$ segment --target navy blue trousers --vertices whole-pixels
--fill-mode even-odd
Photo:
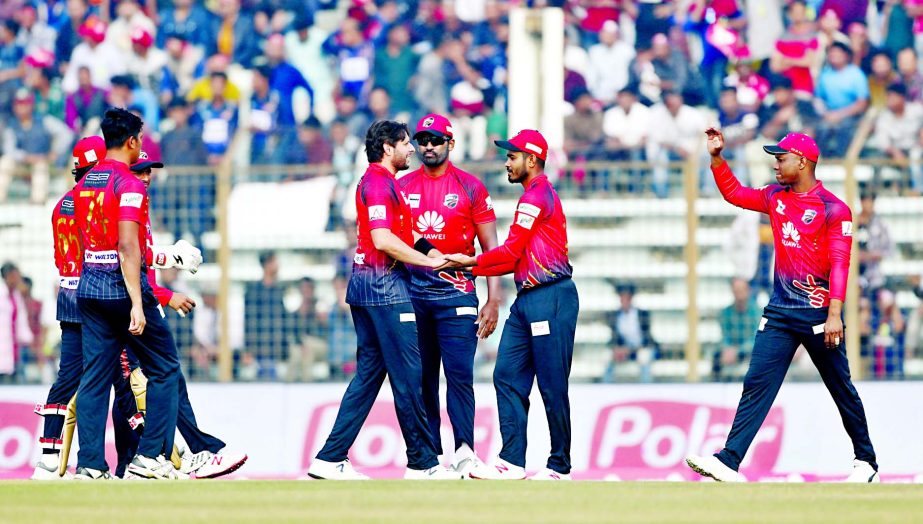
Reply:
[[[715,455],[725,464],[736,471],[765,419],[777,395],[798,346],[804,345],[836,405],[847,433],[853,442],[855,458],[868,462],[877,470],[876,456],[869,436],[865,413],[860,397],[851,381],[844,340],[835,350],[825,346],[823,329],[828,313],[828,309],[789,309],[767,306],[764,311],[761,327],[757,332],[748,371],[744,379],[742,396],[724,449]]]
[[[62,330],[60,359],[57,377],[50,389],[47,397],[46,404],[68,404],[70,400],[77,391],[83,370],[82,336],[81,323],[61,322],[60,325]],[[49,438],[60,439],[63,429],[64,415],[48,415],[44,417],[43,438]]]
[[[344,395],[333,428],[317,458],[328,462],[338,462],[347,459],[349,449],[354,442],[374,403],[387,375],[392,389],[397,417],[406,444],[408,469],[429,469],[438,464],[435,445],[428,432],[422,398],[422,382],[421,362],[414,311],[411,302],[381,306],[352,306],[351,311],[357,335],[357,370]]]
[[[550,433],[551,453],[547,463],[548,468],[563,474],[569,473],[571,468],[570,459],[571,431],[568,389],[579,303],[576,287],[570,279],[566,279],[520,293],[513,304],[502,334],[493,378],[496,391],[501,434],[503,442],[500,458],[518,466],[525,466],[529,396],[535,379],[544,403]]]
[[[440,384],[440,364],[444,365],[447,386],[446,399],[447,412],[453,428],[455,449],[466,443],[473,449],[475,404],[473,385],[473,367],[477,344],[477,325],[478,299],[474,293],[445,300],[414,300],[422,365],[422,379],[423,399],[429,431],[439,454],[443,454],[440,431],[441,420],[439,390]]]
[[[154,457],[172,450],[177,418],[179,366],[177,352],[172,335],[158,307],[157,301],[149,291],[144,291],[143,298],[146,326],[142,335],[134,336],[129,333],[131,299],[97,299],[77,297],[83,320],[83,342],[84,372],[77,394],[77,418],[80,424],[79,439],[78,466],[108,471],[104,453],[105,420],[109,404],[110,387],[119,377],[119,355],[124,347],[130,348],[140,360],[148,377],[146,431],[138,446],[138,454]]]

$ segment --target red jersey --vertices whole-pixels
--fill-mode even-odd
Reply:
[[[474,242],[477,232],[477,225],[496,221],[490,197],[483,183],[476,177],[458,168],[449,162],[443,175],[435,178],[427,174],[422,167],[401,178],[398,182],[407,198],[412,215],[414,230],[420,234],[442,253],[463,253],[471,256],[475,253]],[[416,299],[430,300],[450,298],[475,291],[474,278],[470,271],[454,270],[440,270],[410,265],[411,279],[411,295]]]
[[[144,267],[146,244],[146,234],[144,226],[148,220],[148,199],[145,185],[133,175],[124,163],[104,158],[74,187],[75,217],[84,251],[84,265],[78,291],[80,297],[104,299],[119,299],[128,297],[121,271],[118,251],[119,239],[119,221],[131,221],[139,224],[139,243]]]
[[[66,193],[55,205],[52,216],[52,222],[54,238],[54,259],[59,275],[59,289],[57,299],[57,307],[56,320],[63,322],[81,323],[81,318],[76,300],[76,292],[83,262],[83,252],[79,237],[79,231],[76,224],[73,190]]]
[[[794,35],[786,32],[776,43],[776,49],[783,57],[794,59],[801,59],[811,50],[816,51],[819,47],[819,43],[817,39],[813,34],[807,35]],[[807,93],[813,95],[814,91],[814,81],[810,67],[790,67],[780,73],[789,78],[792,83],[792,89],[797,92]]]
[[[477,265],[472,273],[477,276],[495,276],[513,272],[518,291],[552,283],[572,276],[573,271],[568,258],[566,220],[558,195],[545,175],[540,175],[530,182],[519,200],[507,240],[501,245],[477,257]]]
[[[809,192],[797,193],[782,185],[774,184],[757,189],[742,186],[727,164],[717,167],[712,169],[718,188],[727,201],[739,207],[768,214],[773,232],[776,259],[775,264],[774,291],[769,305],[787,308],[820,308],[828,306],[830,299],[845,300],[852,235],[852,220],[850,208],[818,182]]]
[[[376,249],[372,240],[371,231],[377,228],[387,228],[409,246],[413,245],[412,217],[408,203],[393,174],[380,164],[371,164],[361,180],[356,191],[357,227],[357,246],[352,273],[347,290],[347,303],[360,306],[377,306],[409,302],[409,275],[406,267],[383,252]]]

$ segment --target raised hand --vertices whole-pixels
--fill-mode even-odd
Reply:
[[[725,145],[725,140],[722,132],[714,127],[710,127],[705,132],[707,136],[707,145],[708,151],[711,156],[720,156]]]

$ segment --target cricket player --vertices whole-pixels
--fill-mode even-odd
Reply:
[[[472,469],[469,476],[478,479],[512,480],[526,478],[525,467],[529,395],[536,379],[544,404],[550,432],[551,454],[544,469],[529,478],[536,480],[570,480],[570,455],[571,433],[568,388],[579,302],[568,257],[566,221],[559,198],[543,171],[548,152],[547,142],[537,130],[523,130],[509,140],[494,143],[508,151],[506,165],[509,183],[521,183],[525,191],[519,200],[507,240],[503,245],[474,257],[463,254],[446,255],[447,259],[463,266],[473,266],[474,276],[494,276],[513,272],[518,292],[501,337],[494,374],[494,379],[503,445],[497,461],[490,465],[480,464]]]
[[[774,169],[777,183],[757,189],[742,186],[722,156],[725,140],[720,130],[711,128],[706,131],[713,175],[724,200],[739,207],[768,214],[771,222],[776,256],[773,294],[759,324],[748,371],[744,379],[742,396],[724,449],[713,456],[689,456],[685,462],[696,472],[719,481],[735,482],[743,480],[738,473],[739,466],[772,405],[798,346],[805,347],[835,403],[854,448],[854,467],[847,482],[879,483],[875,453],[870,439],[863,405],[851,380],[845,349],[842,309],[846,293],[853,225],[850,208],[824,187],[814,174],[820,154],[816,142],[805,134],[789,133],[776,145],[764,146],[764,150],[775,157]]]
[[[147,222],[148,202],[146,188],[128,169],[139,158],[142,134],[142,120],[124,109],[114,108],[106,112],[101,123],[107,150],[106,156],[84,176],[74,189],[75,218],[84,252],[84,264],[77,290],[77,301],[83,322],[82,339],[84,370],[78,389],[76,411],[80,424],[78,462],[75,480],[111,479],[104,455],[105,420],[109,402],[109,391],[118,371],[118,360],[123,347],[130,347],[140,359],[148,375],[148,408],[146,428],[135,457],[127,470],[142,478],[171,478],[175,476],[173,466],[163,455],[172,451],[176,423],[179,364],[175,344],[149,285],[143,275],[146,234],[142,227]]]
[[[370,165],[360,182],[356,193],[358,244],[346,299],[350,306],[357,334],[357,370],[343,397],[331,434],[307,471],[311,478],[338,480],[366,480],[367,476],[356,471],[346,456],[369,413],[386,376],[391,384],[397,416],[407,448],[407,468],[404,479],[435,480],[461,479],[460,474],[439,465],[435,444],[428,430],[421,392],[421,361],[414,310],[409,292],[410,278],[405,263],[439,269],[447,264],[441,256],[427,257],[430,252],[439,253],[424,239],[415,240],[410,207],[395,178],[397,172],[407,169],[414,151],[406,124],[385,120],[374,122],[367,132],[365,147]]]
[[[197,479],[216,478],[234,472],[246,462],[248,455],[239,453],[220,453],[226,444],[219,439],[202,431],[198,426],[189,398],[185,378],[180,371],[178,386],[178,406],[177,427],[188,447],[188,452],[183,454],[181,474],[194,474]],[[202,258],[199,250],[182,240],[165,250],[154,245],[149,217],[145,225],[148,260],[147,280],[161,307],[170,307],[185,317],[196,305],[192,298],[182,293],[157,285],[155,268],[180,267],[191,263],[190,272],[195,273]],[[152,178],[152,170],[164,167],[163,163],[150,160],[143,150],[137,162],[129,168],[148,189]],[[116,384],[117,398],[126,398],[122,392],[131,392],[129,376],[140,365],[136,357],[126,350],[122,358],[123,376]],[[128,445],[119,451],[119,463],[115,475],[120,476],[126,469],[137,447],[139,439],[137,432],[132,432]],[[143,422],[143,415],[134,406],[134,395],[129,395],[131,403],[119,407],[123,417],[134,421],[133,426]]]
[[[474,414],[473,367],[478,338],[486,338],[496,329],[501,290],[499,277],[488,277],[488,300],[479,313],[474,278],[469,269],[438,269],[410,265],[411,283],[410,292],[414,305],[422,363],[423,401],[430,433],[441,456],[439,375],[440,361],[444,366],[447,386],[446,405],[454,436],[454,469],[467,478],[471,468],[480,461],[474,451]],[[473,255],[475,237],[485,252],[497,247],[496,219],[486,187],[479,179],[455,166],[447,159],[454,146],[453,129],[449,120],[441,115],[429,114],[418,121],[414,137],[423,166],[398,180],[408,200],[415,231],[441,252]]]

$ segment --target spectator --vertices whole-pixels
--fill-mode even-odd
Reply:
[[[68,63],[74,50],[81,41],[81,37],[79,31],[85,21],[88,11],[86,0],[68,0],[66,4],[67,16],[58,27],[55,45],[53,49],[55,55],[58,59],[58,70],[61,74],[68,69]]]
[[[420,59],[416,72],[411,81],[415,101],[421,112],[428,113],[444,114],[449,110],[448,93],[446,86],[445,72],[448,53],[450,48],[455,45],[451,39],[443,37],[435,50],[426,54]]]
[[[9,114],[9,109],[15,91],[21,84],[21,79],[24,75],[25,70],[22,60],[25,54],[23,49],[16,41],[16,36],[19,27],[17,23],[10,19],[0,20],[0,113]]]
[[[159,90],[159,98],[162,105],[167,105],[177,97],[188,97],[196,84],[196,70],[203,58],[204,54],[200,48],[191,44],[180,35],[168,35],[166,39],[165,47],[167,58],[162,74],[161,84]]]
[[[802,0],[794,0],[788,6],[786,12],[789,25],[785,32],[776,43],[776,48],[770,59],[770,69],[775,73],[785,76],[791,80],[793,89],[799,98],[811,98],[814,93],[814,82],[811,69],[815,63],[819,46],[818,39],[814,32],[813,25],[808,18],[806,3]]]
[[[874,209],[876,196],[873,192],[866,190],[861,194],[861,211],[856,219],[856,228],[855,235],[858,242],[859,252],[859,263],[860,287],[864,295],[870,297],[876,297],[878,290],[884,286],[885,278],[881,268],[881,261],[893,254],[893,246],[888,227]]]
[[[114,75],[110,81],[111,87],[106,99],[107,104],[111,107],[119,107],[129,109],[136,107],[140,109],[140,116],[148,128],[147,134],[152,129],[159,129],[160,109],[154,93],[139,86],[131,75]]]
[[[50,51],[54,50],[57,33],[55,29],[49,26],[44,22],[37,19],[37,12],[34,5],[27,5],[19,12],[18,21],[20,25],[16,40],[19,46],[22,47],[26,54],[32,54],[39,50]]]
[[[78,81],[77,74],[82,67],[86,67],[90,71],[92,85],[102,89],[108,89],[110,85],[110,80],[112,76],[123,74],[127,71],[126,54],[109,44],[104,42],[107,27],[106,23],[95,16],[91,16],[85,20],[80,28],[79,33],[83,41],[75,47],[70,58],[67,70],[62,81],[62,87],[66,93],[74,93],[78,87]]]
[[[869,2],[868,0],[824,0],[818,12],[824,12],[830,10],[834,11],[847,27],[851,24],[859,22],[864,23],[866,18]]]
[[[725,85],[736,87],[737,101],[744,110],[756,114],[771,90],[771,85],[769,81],[754,70],[754,62],[740,61],[735,66],[735,71],[725,79]]]
[[[901,82],[900,76],[894,69],[890,56],[885,51],[876,51],[871,58],[871,72],[868,77],[869,82],[870,104],[873,108],[883,109],[886,105],[886,90],[890,85]]]
[[[59,79],[55,76],[54,71],[51,67],[53,63],[53,58],[50,64],[46,62],[30,61],[28,56],[26,60],[30,67],[26,69],[25,86],[33,92],[36,98],[35,103],[36,110],[39,114],[51,116],[59,120],[63,121],[65,117],[65,98],[61,88]]]
[[[307,153],[307,163],[312,164],[330,164],[333,159],[333,149],[329,140],[325,137],[319,120],[315,117],[311,116],[299,127],[299,141]]]
[[[99,119],[107,107],[106,100],[106,94],[104,90],[93,85],[89,67],[81,66],[78,71],[78,89],[67,96],[65,102],[65,123],[73,131],[81,135],[89,135],[93,134],[90,130],[98,126]]]
[[[64,158],[71,144],[72,134],[64,123],[51,116],[36,114],[34,108],[34,95],[24,88],[16,92],[13,108],[14,119],[7,123],[3,136],[3,154],[0,158],[0,202],[5,202],[13,176],[20,167],[26,167],[31,177],[31,202],[43,204],[47,196],[50,174],[49,168],[58,158]]]
[[[210,101],[201,101],[198,106],[197,112],[202,124],[202,137],[208,156],[208,165],[217,165],[224,157],[236,130],[238,114],[236,104],[228,100],[225,96],[227,85],[227,76],[220,72],[214,72],[209,75],[211,96]]]
[[[909,278],[909,283],[918,301],[918,303],[913,307],[908,315],[906,327],[905,346],[905,354],[907,359],[920,357],[920,350],[923,349],[923,284],[923,278],[919,275],[914,275]]]
[[[363,112],[358,110],[358,101],[355,96],[348,94],[343,94],[340,98],[336,100],[336,110],[337,118],[346,124],[351,136],[360,137],[364,137],[367,129],[371,122],[368,120],[368,116]]]
[[[206,53],[210,55],[215,52],[229,59],[231,63],[239,64],[245,68],[251,68],[253,59],[259,55],[259,35],[254,29],[253,18],[249,12],[241,11],[241,0],[219,0],[217,12],[220,19],[217,25],[218,29],[215,33],[208,36],[213,38],[206,46]]]
[[[346,301],[347,276],[338,272],[333,281],[335,300],[326,317],[326,327],[328,352],[327,356],[331,380],[349,381],[355,373],[357,341],[356,334],[349,306]]]
[[[198,314],[197,308],[193,309],[182,318],[173,308],[164,308],[166,321],[173,335],[177,351],[183,363],[183,367],[188,369],[192,367],[193,361],[193,348],[195,344],[194,329],[195,318]],[[190,290],[179,278],[179,271],[176,267],[158,270],[157,276],[160,286],[168,290],[172,293],[181,293],[189,296]]]
[[[606,111],[603,116],[602,127],[606,158],[611,160],[640,162],[644,160],[644,152],[652,126],[650,109],[639,102],[637,93],[632,86],[628,86],[619,91],[616,100],[617,104]],[[630,192],[643,192],[643,173],[638,168],[630,168],[630,179],[625,189]]]
[[[672,48],[666,35],[659,34],[652,37],[652,63],[656,74],[660,81],[660,89],[665,90],[670,90],[683,93],[687,93],[686,89],[691,85],[691,73],[688,59],[678,50]]]
[[[413,53],[409,47],[410,35],[406,25],[394,25],[387,32],[387,44],[379,48],[376,53],[374,69],[375,84],[385,90],[391,99],[393,109],[395,113],[405,112],[409,113],[415,110],[415,105],[409,85],[409,78],[408,71],[415,71],[419,61],[418,56]]]
[[[7,375],[11,376],[19,372],[20,368],[18,362],[22,348],[28,347],[33,341],[28,316],[28,312],[20,290],[22,279],[21,274],[17,266],[11,262],[7,261],[0,268],[0,277],[3,281],[0,285],[0,376]]]
[[[871,74],[871,64],[873,56],[879,51],[869,43],[868,29],[864,23],[858,22],[853,22],[848,27],[849,46],[853,52],[852,63],[861,69],[865,74]]]
[[[748,52],[739,31],[746,27],[746,19],[738,7],[736,0],[717,2],[711,2],[704,0],[695,0],[690,8],[688,27],[700,35],[702,46],[702,60],[699,68],[703,77],[705,98],[710,107],[717,107],[719,93],[730,62],[746,56]]]
[[[760,121],[756,115],[742,108],[738,102],[737,89],[730,86],[722,88],[719,100],[719,122],[725,137],[725,157],[734,165],[734,169],[740,179],[746,184],[749,179],[745,149],[746,145],[754,138]]]
[[[900,83],[887,86],[886,106],[876,119],[875,132],[870,143],[899,166],[902,171],[909,171],[910,188],[917,193],[923,192],[923,175],[920,164],[921,152],[920,134],[923,127],[923,107],[918,103],[907,101],[906,87]]]
[[[731,283],[733,298],[733,303],[722,310],[719,315],[719,323],[722,334],[722,346],[719,352],[715,353],[713,360],[713,375],[715,380],[728,379],[735,370],[733,367],[746,362],[753,349],[754,334],[758,328],[762,312],[751,293],[749,283],[744,278],[734,278]]]
[[[328,342],[324,338],[321,313],[317,310],[317,299],[315,291],[316,286],[314,280],[309,277],[303,277],[299,283],[300,305],[293,315],[293,344],[290,364],[292,371],[289,379],[310,381],[314,379],[313,363],[318,355],[326,351]]]
[[[656,72],[653,62],[653,52],[650,47],[646,48],[642,47],[637,49],[637,53],[635,57],[631,62],[629,66],[629,85],[638,86],[638,91],[641,97],[642,102],[646,105],[653,105],[660,101],[662,92],[661,87],[661,81]]]
[[[23,347],[21,353],[22,355],[21,362],[25,363],[27,360],[35,365],[41,373],[41,376],[45,376],[44,371],[47,364],[47,359],[45,353],[45,330],[42,324],[42,301],[38,300],[32,295],[33,287],[33,282],[31,278],[22,276],[20,290],[27,315],[29,328],[32,336],[32,341],[27,348]]]
[[[223,89],[223,97],[226,101],[237,103],[240,101],[240,90],[234,83],[229,81],[227,77],[227,73],[230,63],[228,57],[218,54],[209,57],[206,61],[205,66],[205,70],[207,74],[196,80],[186,97],[190,102],[204,101],[211,102],[214,95],[212,90],[213,84],[212,75],[216,74],[220,74],[224,76]]]
[[[603,24],[599,33],[599,43],[589,48],[589,66],[587,70],[587,85],[594,98],[606,105],[612,104],[615,100],[617,93],[629,83],[629,66],[636,53],[632,46],[619,38],[619,27],[616,21],[610,20]]]
[[[194,343],[190,351],[191,365],[186,369],[190,379],[206,379],[215,378],[212,371],[217,363],[219,348],[219,315],[217,307],[217,294],[212,290],[203,290],[201,294],[203,300],[196,306],[196,313],[192,320]]]
[[[354,167],[354,162],[358,150],[362,144],[359,138],[349,132],[349,127],[345,121],[336,118],[331,124],[329,133],[331,138],[332,154],[332,162],[335,173],[338,179],[338,187],[345,191],[353,181]]]
[[[828,63],[818,79],[816,91],[816,101],[821,108],[820,113],[822,118],[817,129],[817,141],[821,151],[828,157],[839,158],[845,154],[854,133],[869,103],[869,94],[868,81],[861,69],[851,63],[852,51],[846,44],[834,43],[828,50]]]
[[[849,37],[841,31],[843,26],[842,21],[836,11],[831,9],[822,10],[818,21],[818,31],[817,35],[820,53],[817,54],[815,63],[811,67],[816,76],[820,71],[824,64],[824,60],[829,46],[836,42],[838,42],[848,45],[851,43]]]
[[[706,125],[706,119],[699,110],[684,103],[683,94],[669,91],[664,94],[664,102],[651,107],[651,121],[657,123],[659,131],[650,136],[647,149],[647,158],[653,164],[652,183],[654,193],[661,198],[668,196],[668,162],[686,160],[693,155],[701,154],[701,134]]]
[[[887,0],[881,8],[881,16],[883,41],[881,46],[891,57],[895,57],[900,50],[906,48],[912,48],[914,44],[913,29],[914,25],[913,21],[909,16],[903,0]]]
[[[904,331],[905,327],[903,315],[897,306],[895,300],[894,293],[887,289],[881,287],[874,296],[877,302],[871,313],[871,332],[869,352],[872,358],[872,376],[879,379],[898,379],[903,378],[904,346]]]
[[[341,22],[340,29],[329,36],[322,46],[323,52],[336,58],[338,68],[341,93],[352,95],[356,100],[364,101],[367,94],[374,60],[374,47],[364,38],[357,21],[351,18],[346,18]]]
[[[167,41],[170,36],[199,48],[201,52],[208,51],[211,55],[214,51],[213,46],[217,38],[215,33],[218,19],[195,0],[172,0],[172,6],[160,11],[159,18],[159,30],[157,34],[157,47],[170,49]]]
[[[912,102],[923,102],[923,75],[918,68],[918,57],[917,52],[910,48],[905,48],[900,51],[897,56],[897,66],[902,82],[907,88],[907,92],[908,100]]]
[[[320,28],[313,25],[313,16],[296,16],[293,25],[292,30],[285,34],[285,46],[286,54],[293,66],[295,66],[313,88],[316,101],[314,109],[316,115],[322,122],[329,123],[335,115],[335,107],[332,102],[336,79],[332,70],[322,51],[322,45],[329,35]]]
[[[146,33],[150,36],[157,32],[157,28],[153,21],[146,15],[139,4],[139,0],[114,0],[116,17],[109,25],[106,35],[106,43],[112,46],[125,55],[131,54],[134,32],[139,30]]]
[[[759,115],[760,129],[760,135],[771,142],[779,140],[791,131],[813,135],[818,119],[812,102],[796,96],[789,78],[782,76],[777,76],[773,81],[772,97],[773,103],[761,107]]]
[[[279,93],[270,87],[270,79],[272,72],[269,66],[260,66],[253,69],[252,76],[252,93],[250,102],[249,125],[251,136],[251,164],[272,164],[273,151],[276,149],[273,142],[274,134],[278,131]]]
[[[179,98],[172,101],[167,108],[167,116],[170,121],[170,130],[163,135],[161,142],[163,153],[163,161],[168,165],[205,165],[207,161],[207,155],[202,137],[202,131],[189,123],[193,113],[191,105],[185,99]]]
[[[666,34],[670,29],[673,18],[676,14],[678,2],[671,0],[652,0],[637,3],[637,16],[635,20],[635,26],[636,36],[635,43],[637,47],[649,48],[654,35],[660,33]],[[627,6],[633,2],[623,2]]]
[[[154,41],[151,33],[145,29],[138,27],[131,34],[131,58],[128,64],[128,73],[133,76],[139,87],[153,94],[159,92],[163,83],[164,69],[167,65],[168,59],[166,52],[153,46]]]
[[[270,88],[278,94],[278,118],[277,122],[280,128],[294,130],[296,121],[293,98],[296,91],[300,89],[305,91],[310,100],[308,111],[309,116],[313,111],[314,100],[315,94],[311,86],[298,70],[286,60],[284,37],[280,34],[274,34],[267,39],[265,50],[265,55],[268,60],[270,72],[269,82]]]
[[[782,17],[782,6],[786,4],[786,0],[768,0],[754,3],[747,1],[743,2],[747,17],[746,40],[749,51],[749,60],[760,61],[770,58],[774,51],[776,43],[784,32],[784,27]]]
[[[651,321],[649,311],[638,309],[633,303],[636,287],[632,284],[620,284],[615,287],[619,297],[619,308],[615,311],[608,314],[607,318],[612,334],[610,345],[612,349],[612,358],[603,376],[603,382],[613,382],[615,377],[615,369],[619,364],[635,359],[642,367],[640,381],[645,382],[651,382],[649,366],[656,357],[659,350],[658,345],[651,335]]]
[[[262,252],[259,256],[259,262],[263,272],[261,280],[247,284],[244,297],[245,309],[245,350],[241,364],[245,367],[241,371],[243,378],[251,379],[255,378],[276,379],[281,369],[280,364],[288,361],[288,340],[287,336],[289,325],[288,316],[283,303],[284,289],[278,282],[278,261],[274,252]]]
[[[376,87],[369,93],[367,109],[368,121],[373,122],[380,120],[392,119],[393,113],[390,96],[384,88]]]

